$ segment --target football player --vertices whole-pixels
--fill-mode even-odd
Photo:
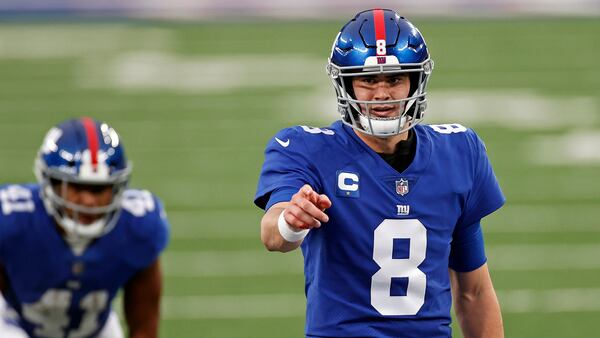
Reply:
[[[64,122],[48,131],[35,160],[34,169],[38,184],[0,185],[0,289],[4,298],[0,303],[0,336],[8,338],[18,337],[79,338],[93,337],[114,338],[124,337],[118,319],[110,304],[119,289],[123,288],[124,315],[128,326],[129,337],[157,337],[162,279],[159,257],[168,240],[168,223],[161,202],[147,190],[127,189],[132,165],[127,161],[122,143],[116,131],[107,124],[85,117]]]
[[[268,250],[287,252],[301,246],[304,257],[305,289],[307,300],[306,337],[451,337],[451,305],[453,297],[459,322],[465,337],[503,337],[503,329],[500,309],[487,267],[480,222],[482,218],[500,208],[505,200],[486,154],[485,146],[474,131],[459,124],[421,125],[426,107],[426,87],[434,66],[420,31],[409,21],[392,10],[373,9],[359,13],[341,29],[334,41],[327,69],[336,93],[341,120],[326,128],[299,126],[282,130],[268,144],[254,202],[266,211],[261,222],[261,239]]]

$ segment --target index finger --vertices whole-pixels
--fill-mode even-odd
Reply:
[[[308,184],[305,184],[300,190],[299,192],[314,204],[318,203],[319,198],[319,194],[314,191],[312,187]]]

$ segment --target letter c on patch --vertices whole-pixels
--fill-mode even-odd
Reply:
[[[349,191],[357,191],[359,188],[359,184],[358,186],[359,178],[357,174],[345,172],[341,172],[338,176],[338,187],[340,190]]]

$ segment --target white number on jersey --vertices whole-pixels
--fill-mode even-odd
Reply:
[[[82,318],[79,328],[69,333],[69,338],[80,338],[87,337],[97,329],[99,325],[98,320],[99,315],[106,309],[108,302],[108,292],[104,291],[96,291],[88,293],[80,302],[80,308],[85,311],[84,315]]]
[[[415,315],[421,308],[424,302],[426,287],[426,275],[418,267],[425,259],[427,243],[427,235],[425,226],[417,219],[386,219],[374,230],[374,246],[373,259],[381,268],[372,276],[371,287],[371,304],[381,315]],[[409,258],[403,259],[396,259],[392,257],[394,239],[409,239]],[[408,279],[406,295],[402,296],[390,296],[390,290],[393,277],[403,277]]]
[[[327,135],[334,135],[335,133],[334,131],[329,129],[324,129],[315,127],[311,127],[302,125],[300,126],[305,132],[313,134],[319,134],[321,133]]]
[[[2,208],[2,213],[7,216],[13,212],[34,212],[35,206],[32,197],[31,191],[21,186],[15,185],[11,185],[0,190],[0,204]]]
[[[145,190],[126,190],[123,194],[122,207],[133,215],[137,217],[141,217],[145,216],[148,212],[152,212],[155,208],[155,204],[152,195],[149,191]]]
[[[68,310],[70,306],[72,297],[72,292],[68,290],[52,289],[48,289],[37,302],[23,305],[23,317],[32,323],[39,325],[34,331],[37,336],[57,338],[61,338],[65,336],[65,331],[69,324]],[[108,304],[108,292],[104,290],[89,293],[80,300],[79,307],[84,311],[79,327],[68,334],[67,338],[82,338],[88,336],[98,329],[99,324],[98,319],[99,315],[105,310]]]
[[[460,124],[452,123],[454,124],[448,124],[430,125],[428,126],[437,132],[443,134],[450,134],[455,133],[466,132],[467,130],[468,129]]]

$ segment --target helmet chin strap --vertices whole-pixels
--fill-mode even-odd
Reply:
[[[96,220],[89,224],[84,224],[77,222],[71,218],[67,217],[61,217],[59,225],[66,231],[68,235],[81,238],[88,239],[92,239],[100,236],[104,230],[104,226],[106,223],[103,218]]]
[[[103,231],[106,222],[101,219],[95,221],[89,224],[82,224],[68,217],[62,217],[59,219],[55,215],[58,225],[66,232],[64,238],[76,255],[81,255],[93,239],[100,237]]]
[[[404,125],[406,121],[406,117],[389,119],[384,120],[375,118],[370,118],[370,119],[362,114],[359,115],[360,122],[364,129],[368,132],[377,135],[382,135],[380,136],[388,135],[390,136],[397,135],[399,131]]]

